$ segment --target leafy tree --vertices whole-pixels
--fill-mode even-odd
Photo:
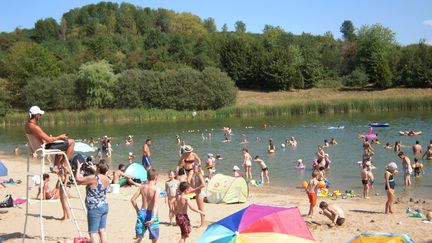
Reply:
[[[22,98],[22,88],[26,85],[28,80],[34,77],[43,77],[52,78],[56,77],[60,74],[60,70],[56,58],[44,47],[38,44],[27,42],[17,42],[9,49],[7,54],[3,61],[3,67],[5,70],[5,74],[10,82],[11,94],[12,94],[11,101],[12,104],[18,106],[23,106]]]
[[[353,42],[354,41],[356,37],[355,33],[355,29],[353,24],[351,20],[345,20],[342,24],[340,28],[340,32],[341,32],[345,41]]]
[[[362,26],[359,31],[358,36],[358,55],[357,53],[358,63],[364,66],[368,75],[370,81],[379,87],[384,88],[390,87],[392,83],[392,67],[390,67],[390,62],[396,50],[395,34],[389,29],[381,25],[377,24],[370,26]]]
[[[226,23],[222,25],[224,26],[221,27],[221,31],[224,32],[228,32],[228,27]]]
[[[363,88],[368,84],[369,78],[364,69],[360,66],[361,67],[358,67],[352,72],[350,74],[343,77],[343,81],[346,86],[355,87],[359,87]]]
[[[240,33],[245,33],[246,31],[246,24],[243,22],[239,20],[240,21],[236,21],[235,24],[235,32]]]
[[[58,39],[59,35],[60,28],[55,19],[51,18],[46,18],[48,19],[38,20],[35,25],[33,39],[37,42],[41,42],[47,40],[54,39]]]
[[[418,44],[408,46],[402,50],[400,62],[398,64],[398,77],[396,81],[398,85],[405,85],[411,87],[432,87],[432,47],[427,45],[423,41]]]
[[[115,83],[115,76],[113,72],[112,65],[107,62],[108,61],[103,60],[97,62],[82,64],[79,70],[78,74],[78,78],[76,82],[76,94],[80,101],[80,106],[83,108],[104,108],[111,107],[113,102],[114,98],[112,91],[113,87]]]
[[[209,17],[209,18],[203,20],[203,25],[204,27],[209,33],[216,32],[217,29],[215,21],[213,18]]]

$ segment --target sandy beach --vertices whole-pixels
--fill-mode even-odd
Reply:
[[[373,196],[368,200],[357,197],[345,199],[324,199],[330,203],[338,205],[345,211],[346,221],[344,226],[329,228],[330,221],[318,213],[318,208],[316,208],[314,217],[305,217],[305,221],[317,242],[345,242],[361,232],[407,233],[415,242],[432,242],[431,228],[432,224],[423,223],[420,218],[412,218],[405,214],[406,208],[420,209],[424,213],[432,210],[431,199],[414,198],[411,203],[409,198],[402,198],[395,195],[398,199],[394,207],[395,214],[389,215],[383,214],[386,197],[380,196]],[[241,209],[252,203],[269,204],[299,207],[301,213],[305,215],[308,210],[308,202],[307,197],[300,188],[275,188],[267,185],[263,187],[250,187],[250,197],[247,203],[230,205],[218,204],[206,204],[207,220],[209,224]],[[138,189],[131,187],[129,188],[121,188],[119,194],[108,194],[109,212],[107,223],[107,229],[109,242],[133,242],[136,216],[130,201],[131,195]],[[72,221],[63,222],[59,220],[62,215],[60,201],[44,202],[44,225],[47,242],[73,242],[73,237],[79,236]],[[7,212],[0,214],[0,242],[20,242],[25,218],[25,205],[23,204],[17,207],[0,209]],[[25,197],[26,193],[25,182],[26,158],[0,154],[0,158],[9,169],[9,174],[6,179],[22,180],[22,184],[9,185],[5,188],[0,188],[0,200],[7,194],[11,194],[14,198]],[[160,230],[160,242],[177,242],[180,237],[180,231],[178,227],[168,225],[168,208],[162,199],[159,208]],[[27,242],[40,242],[39,220],[36,216],[29,217],[28,238]],[[199,223],[199,214],[189,212],[194,230],[187,242],[196,242],[205,229],[196,227]],[[39,203],[30,202],[30,213],[38,216],[39,208]],[[87,229],[86,217],[83,213],[77,211],[77,218],[85,220],[79,223],[83,229]],[[164,188],[165,172],[161,172],[158,182],[160,189]],[[32,185],[30,194],[34,199],[38,189]],[[31,166],[33,170],[37,170],[39,165],[38,161],[34,160]],[[55,185],[56,175],[51,174],[51,186]],[[74,206],[78,203],[78,199],[72,199]],[[84,196],[84,186],[80,186],[81,191]],[[71,192],[76,195],[74,188]],[[146,235],[146,243],[149,237]]]

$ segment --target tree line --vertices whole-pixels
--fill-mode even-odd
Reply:
[[[100,2],[65,12],[60,21],[50,18],[38,20],[32,29],[18,29],[9,33],[0,33],[0,115],[9,108],[24,108],[32,104],[39,104],[50,109],[121,108],[132,107],[186,109],[214,109],[233,103],[236,95],[236,89],[279,90],[301,89],[316,87],[338,87],[342,86],[384,88],[397,86],[410,87],[432,87],[432,47],[423,42],[402,47],[395,41],[395,33],[387,27],[378,24],[356,28],[348,19],[341,24],[342,39],[337,39],[329,32],[319,35],[305,33],[295,35],[277,26],[265,25],[262,33],[248,33],[245,22],[237,21],[231,32],[226,24],[219,31],[213,18],[202,19],[190,13],[177,13],[171,10],[143,8],[127,3]]]

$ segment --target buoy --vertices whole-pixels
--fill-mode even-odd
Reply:
[[[308,182],[307,181],[303,181],[302,184],[302,188],[306,188],[308,186]]]

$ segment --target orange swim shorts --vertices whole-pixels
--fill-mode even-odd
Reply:
[[[317,202],[317,196],[315,192],[307,192],[310,204],[313,206],[316,206]]]

